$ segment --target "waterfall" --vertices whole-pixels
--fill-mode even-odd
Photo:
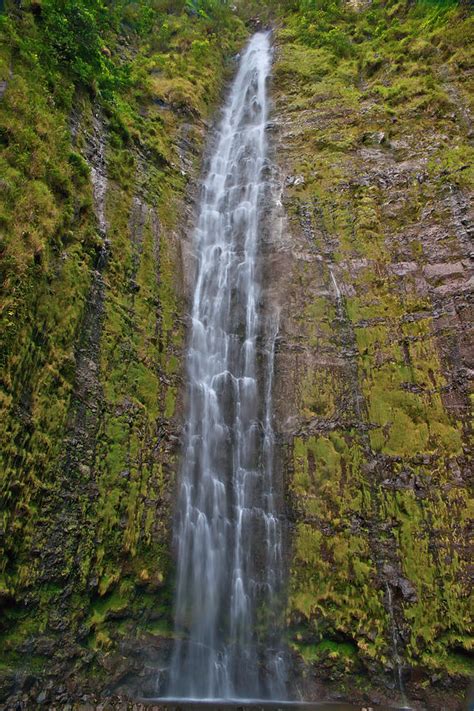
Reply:
[[[282,582],[282,535],[273,476],[272,384],[274,344],[278,326],[276,319],[265,324],[258,311],[262,288],[259,282],[259,236],[265,190],[267,100],[266,85],[271,63],[269,33],[255,33],[242,56],[224,111],[208,173],[203,186],[200,212],[194,238],[197,267],[187,364],[189,384],[186,427],[180,476],[176,523],[177,581],[175,608],[175,642],[170,671],[168,697],[204,699],[259,698],[285,698],[285,667],[279,646],[278,613]]]

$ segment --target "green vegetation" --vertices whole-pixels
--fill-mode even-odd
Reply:
[[[176,444],[175,409],[181,370],[183,337],[183,297],[179,285],[182,201],[189,181],[197,178],[205,121],[212,116],[230,68],[227,59],[242,44],[247,31],[222,3],[114,2],[70,2],[66,0],[33,0],[21,4],[9,3],[0,18],[1,44],[0,75],[8,83],[0,103],[1,185],[0,221],[3,289],[1,338],[2,368],[2,547],[0,581],[2,668],[32,667],[21,650],[41,636],[53,640],[55,660],[59,662],[65,645],[89,667],[88,674],[101,674],[101,659],[116,648],[120,637],[151,628],[170,635],[170,489],[175,468]],[[46,660],[36,657],[37,672]],[[188,146],[182,154],[181,140]]]
[[[287,469],[291,472],[289,502],[295,521],[288,612],[290,643],[315,676],[352,688],[367,685],[367,669],[391,676],[393,663],[393,625],[397,631],[399,651],[406,666],[416,670],[427,687],[431,672],[466,681],[472,672],[469,657],[472,646],[467,573],[465,507],[469,507],[469,494],[460,472],[468,471],[468,403],[453,407],[447,393],[456,390],[447,343],[456,343],[455,325],[447,319],[440,330],[434,311],[442,308],[445,280],[423,279],[425,264],[458,258],[459,242],[453,231],[449,193],[472,189],[472,148],[470,141],[471,80],[473,19],[464,5],[454,2],[376,2],[355,7],[348,3],[299,2],[283,9],[274,74],[275,108],[282,122],[286,174],[304,176],[304,183],[289,187],[284,200],[292,235],[312,233],[312,247],[320,262],[293,262],[288,333],[297,333],[307,352],[292,374],[300,423],[288,456]],[[344,298],[336,305],[327,260],[333,265]],[[350,644],[357,663],[345,663],[339,644]],[[388,606],[387,585],[393,587],[394,610]],[[434,249],[427,234],[444,234]]]
[[[197,178],[206,130],[249,29],[243,21],[257,16],[274,24],[276,49],[272,88],[277,115],[282,119],[284,169],[305,179],[285,189],[284,199],[291,235],[298,235],[306,215],[317,263],[302,258],[292,275],[289,319],[298,338],[293,379],[299,419],[287,456],[288,506],[294,521],[287,616],[289,645],[309,676],[360,689],[392,678],[394,626],[403,664],[417,673],[421,690],[434,678],[463,684],[471,672],[467,562],[469,500],[463,477],[470,464],[467,458],[467,402],[459,384],[458,329],[464,304],[444,314],[444,275],[431,277],[425,268],[435,261],[458,262],[459,233],[450,200],[467,198],[474,177],[471,145],[473,20],[465,4],[450,0],[379,0],[359,6],[341,1],[299,0],[230,3],[213,0],[27,0],[9,1],[0,15],[0,82],[7,82],[0,103],[1,406],[2,470],[1,476],[0,661],[1,674],[20,669],[39,675],[53,662],[66,665],[66,652],[77,661],[75,674],[106,682],[105,661],[126,637],[172,637],[171,608],[170,516],[178,444],[185,315],[181,257],[187,191]],[[337,302],[328,265],[334,269],[344,296]],[[39,639],[54,652],[32,654]],[[393,592],[393,610],[388,607],[387,584]]]

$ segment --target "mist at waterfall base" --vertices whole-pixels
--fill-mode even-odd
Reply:
[[[282,534],[273,479],[272,380],[276,322],[261,319],[258,308],[261,295],[258,254],[261,213],[265,190],[267,99],[266,85],[271,63],[269,33],[259,32],[253,36],[243,54],[224,109],[208,174],[204,182],[194,243],[197,265],[187,363],[188,389],[187,417],[179,485],[175,538],[177,553],[177,580],[175,604],[175,640],[166,697],[178,699],[284,699],[286,695],[286,669],[280,645],[280,623],[282,580]]]

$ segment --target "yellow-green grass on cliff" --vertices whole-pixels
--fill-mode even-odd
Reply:
[[[469,494],[466,484],[468,440],[466,406],[451,407],[450,392],[460,390],[454,402],[465,401],[445,342],[456,343],[455,326],[439,329],[437,312],[449,299],[424,269],[430,262],[460,259],[449,195],[460,190],[461,200],[472,188],[472,150],[469,119],[472,97],[473,18],[467,9],[455,3],[374,2],[355,12],[342,3],[301,3],[293,13],[286,11],[276,36],[277,54],[274,75],[276,114],[281,117],[285,171],[305,179],[285,191],[290,229],[298,232],[302,205],[310,217],[314,250],[321,256],[312,299],[310,261],[294,272],[291,303],[301,316],[289,314],[305,335],[303,342],[314,355],[314,365],[294,378],[301,426],[292,442],[290,460],[290,503],[295,521],[288,610],[291,642],[314,672],[334,680],[367,683],[363,669],[388,674],[394,665],[393,628],[403,664],[410,670],[417,668],[426,690],[431,673],[465,680],[472,674],[467,541]],[[337,304],[328,269],[321,265],[328,258],[344,295]],[[350,644],[355,657],[346,665],[342,644]],[[387,585],[392,589],[395,608],[390,612]],[[334,645],[330,654],[321,652],[320,645]],[[439,257],[429,242],[436,235]]]
[[[96,24],[104,57],[97,80],[89,84],[89,71],[53,52],[44,39],[49,22],[62,21],[60,3],[46,1],[10,5],[0,19],[3,35],[1,71],[8,83],[0,104],[0,137],[3,161],[1,222],[4,283],[2,426],[5,462],[2,484],[4,546],[0,590],[6,606],[1,631],[3,665],[13,669],[29,664],[20,649],[40,637],[64,640],[53,652],[59,661],[64,644],[93,661],[89,673],[103,674],[94,660],[115,650],[119,636],[149,630],[148,616],[153,608],[155,625],[169,634],[169,530],[175,430],[173,421],[180,375],[184,309],[177,235],[189,180],[196,179],[205,123],[214,110],[231,66],[227,59],[246,37],[242,23],[225,9],[197,17],[178,4],[112,4],[105,24]],[[89,166],[97,160],[97,140],[104,140],[107,187],[105,194],[106,236],[98,230]],[[81,12],[93,12],[93,8],[77,4]],[[37,656],[30,665],[43,665]]]

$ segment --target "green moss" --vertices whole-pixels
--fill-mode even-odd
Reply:
[[[294,648],[301,656],[305,662],[310,663],[321,659],[327,656],[331,658],[335,658],[353,659],[357,653],[357,648],[354,644],[348,643],[340,643],[329,640],[323,640],[317,644],[306,644],[299,642],[294,643]]]
[[[463,677],[472,678],[474,671],[474,661],[466,654],[452,652],[448,654],[444,663],[450,674],[454,675],[459,675]],[[472,643],[469,643],[469,646],[472,650]]]
[[[284,191],[291,231],[300,238],[310,216],[315,251],[322,256],[322,266],[309,263],[295,269],[288,334],[297,333],[305,350],[304,365],[295,356],[294,391],[300,430],[291,443],[289,497],[296,522],[291,563],[288,614],[291,645],[307,663],[340,682],[350,672],[352,690],[363,663],[372,660],[379,671],[388,670],[393,653],[392,624],[388,619],[382,559],[387,555],[401,563],[402,573],[412,584],[415,595],[402,600],[395,610],[397,628],[409,631],[410,639],[398,649],[405,665],[427,667],[447,675],[456,637],[463,660],[467,616],[463,507],[467,506],[464,483],[452,473],[462,471],[466,421],[462,409],[450,406],[451,377],[446,344],[457,342],[451,325],[442,328],[431,317],[433,302],[421,279],[426,261],[434,259],[424,230],[431,225],[446,232],[438,249],[458,254],[445,185],[463,190],[472,184],[464,106],[469,107],[467,69],[473,20],[453,5],[391,2],[367,6],[354,15],[346,6],[326,8],[316,5],[285,14],[285,26],[277,32],[278,49],[274,78],[276,110],[284,127],[285,169],[289,175],[303,174],[305,183]],[[357,663],[350,671],[318,646],[321,639],[354,639]],[[321,296],[325,258],[337,264],[337,275],[344,295],[331,315],[330,300]],[[392,265],[411,262],[402,276]],[[351,48],[345,57],[344,38],[350,38]],[[364,610],[372,610],[370,619],[363,620]],[[329,27],[337,29],[330,41]]]
[[[123,611],[127,608],[128,602],[128,598],[123,596],[117,591],[97,601],[92,605],[90,616],[87,622],[88,626],[94,627],[103,623],[111,613],[115,613]]]
[[[464,505],[465,492],[450,493],[446,488],[442,493],[435,490],[430,500],[426,502],[418,501],[413,492],[398,492],[394,495],[386,494],[384,504],[389,515],[395,516],[399,523],[397,533],[402,554],[403,566],[407,578],[412,581],[417,593],[417,600],[405,606],[405,615],[410,624],[411,636],[407,651],[411,659],[416,660],[421,654],[426,663],[440,667],[443,656],[447,665],[446,650],[450,643],[454,646],[456,640],[461,648],[469,643],[465,634],[469,623],[468,600],[469,594],[464,582],[462,572],[466,563],[455,554],[450,556],[451,545],[445,537],[449,533],[451,520],[462,521],[461,509]],[[433,520],[434,534],[441,536],[435,553],[425,523],[426,519]],[[437,466],[435,472],[424,472],[424,476],[440,476],[443,467]],[[459,533],[455,532],[452,541],[457,539]]]
[[[323,48],[312,49],[296,44],[285,44],[276,68],[276,81],[282,82],[291,77],[291,80],[298,79],[304,80],[306,85],[308,80],[314,82],[329,74],[332,68],[331,64],[332,54]]]
[[[121,635],[130,635],[151,608],[162,606],[163,635],[170,615],[169,577],[170,487],[175,466],[174,453],[168,451],[167,434],[173,431],[183,341],[182,303],[178,284],[179,246],[175,240],[188,178],[180,172],[179,138],[185,124],[195,171],[203,137],[203,122],[214,109],[227,74],[226,60],[245,39],[244,25],[226,9],[212,17],[194,18],[179,8],[153,13],[150,28],[142,27],[139,7],[127,9],[134,17],[132,25],[119,23],[123,6],[113,3],[106,13],[119,13],[107,30],[104,66],[114,65],[107,82],[98,75],[95,97],[83,92],[72,69],[38,60],[52,49],[42,45],[44,28],[27,6],[0,18],[0,30],[6,39],[0,51],[0,72],[9,82],[0,104],[1,189],[0,224],[5,311],[2,326],[2,438],[7,444],[2,475],[2,528],[7,531],[1,565],[2,588],[12,601],[12,613],[6,618],[4,655],[18,668],[24,665],[15,650],[25,641],[57,627],[56,611],[60,605],[63,639],[73,645],[85,620],[90,627],[89,648],[101,652],[113,649]],[[88,157],[97,150],[90,144],[103,122],[106,151],[107,260],[103,259],[103,237],[97,230]],[[10,54],[15,54],[13,77],[9,74]],[[38,583],[40,577],[55,581],[42,588]],[[138,22],[147,39],[132,29]],[[72,97],[74,137],[70,131]],[[45,550],[41,558],[31,551]]]
[[[348,524],[354,514],[360,514],[370,503],[370,498],[361,478],[361,451],[352,438],[335,432],[328,436],[312,437],[305,440],[296,439],[294,443],[294,458],[293,495],[301,519],[309,522],[298,524],[294,542],[290,583],[289,617],[290,623],[302,615],[306,621],[307,635],[324,635],[327,630],[346,634],[356,639],[360,656],[385,656],[385,645],[382,632],[386,622],[381,600],[382,593],[374,585],[375,571],[367,544],[362,535],[354,535]],[[331,528],[330,536],[319,528],[320,521]],[[345,484],[341,489],[341,479],[344,473]],[[300,651],[311,653],[311,647]],[[378,628],[378,634],[374,635],[374,625]]]
[[[150,621],[144,626],[143,631],[149,634],[154,635],[165,638],[172,638],[174,633],[173,627],[168,620],[159,619],[159,620]]]

